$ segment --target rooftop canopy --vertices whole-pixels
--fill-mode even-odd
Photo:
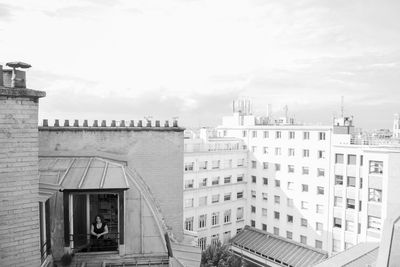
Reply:
[[[304,267],[312,266],[326,259],[328,254],[325,252],[281,237],[246,226],[243,230],[236,235],[231,241],[231,248],[236,254],[245,256],[252,261],[260,263],[260,267],[269,262],[281,266]]]
[[[119,162],[97,157],[40,157],[39,162],[40,191],[41,195],[51,193],[52,190],[77,190],[122,189],[126,189],[130,187],[127,178],[124,164]]]

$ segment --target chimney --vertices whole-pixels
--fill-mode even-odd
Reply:
[[[5,87],[20,88],[26,88],[26,75],[25,71],[19,70],[19,68],[24,69],[30,68],[32,66],[28,64],[23,62],[9,62],[5,65],[13,69],[8,69],[2,70],[2,82],[0,82],[1,85],[2,83]]]

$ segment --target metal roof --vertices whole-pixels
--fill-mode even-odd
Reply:
[[[231,245],[251,253],[257,256],[281,266],[306,267],[312,266],[326,259],[328,255],[327,252],[310,247],[297,242],[255,229],[247,225],[243,230],[236,235],[231,241]]]
[[[127,178],[124,164],[98,157],[40,157],[39,160],[39,186],[42,191],[48,188],[56,188],[63,190],[79,190],[102,189],[125,189],[129,188],[129,184]]]

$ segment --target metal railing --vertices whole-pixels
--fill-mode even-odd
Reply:
[[[51,254],[51,249],[47,244],[47,242],[46,242],[42,244],[40,249],[41,253],[41,263],[42,263],[46,260],[47,256]]]
[[[108,233],[100,238],[96,238],[96,237],[90,234],[70,234],[70,242],[71,248],[74,253],[81,252],[93,252],[118,251],[119,243],[119,233]]]

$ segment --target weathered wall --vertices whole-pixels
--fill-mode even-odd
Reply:
[[[38,165],[38,131],[37,127],[38,107],[38,98],[44,96],[43,92],[0,87],[0,266],[40,266],[40,242],[39,219],[39,188]]]
[[[183,129],[176,127],[157,128],[137,127],[122,128],[100,127],[88,127],[84,128],[66,127],[43,127],[39,129],[39,152],[41,156],[52,155],[57,155],[66,156],[70,155],[79,156],[102,156],[127,161],[128,167],[136,169],[149,187],[158,204],[165,219],[167,225],[172,231],[175,237],[180,241],[183,237],[183,205],[182,201],[183,191],[182,185],[183,175]]]

